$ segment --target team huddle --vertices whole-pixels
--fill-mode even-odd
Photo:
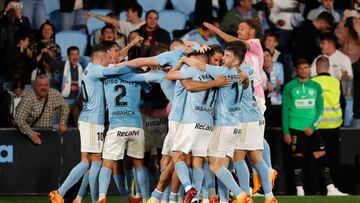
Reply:
[[[209,202],[215,194],[215,176],[217,181],[219,202],[229,202],[229,190],[232,195],[232,203],[252,203],[251,195],[262,186],[266,203],[277,203],[272,191],[276,172],[271,166],[269,147],[264,139],[265,123],[263,114],[266,107],[260,76],[263,56],[260,40],[255,39],[241,40],[223,36],[228,43],[224,50],[217,46],[201,46],[176,39],[170,45],[170,52],[155,46],[151,57],[143,57],[140,53],[129,51],[127,61],[121,62],[114,59],[119,49],[115,43],[105,46],[95,46],[91,55],[91,62],[84,71],[82,83],[84,106],[79,118],[79,128],[81,140],[81,162],[73,168],[62,186],[48,195],[53,203],[64,202],[64,196],[69,189],[83,177],[83,181],[75,202],[81,202],[88,192],[86,187],[90,186],[92,202],[106,202],[106,196],[110,181],[113,176],[121,195],[129,195],[123,172],[123,166],[117,163],[121,160],[131,160],[130,164],[134,169],[136,197],[142,198],[142,202],[152,203],[185,201],[185,203],[198,202]],[[153,178],[146,167],[144,159],[147,152],[151,154],[159,154],[160,171],[154,191],[150,192],[149,178]],[[155,86],[160,87],[167,102],[143,98]],[[248,156],[253,169],[254,185],[251,191],[249,170],[245,160]],[[106,112],[109,126],[104,137]],[[238,27],[245,26],[251,30],[251,24],[244,22]],[[236,171],[235,179],[230,171]]]

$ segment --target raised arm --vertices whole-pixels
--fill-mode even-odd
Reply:
[[[118,57],[122,59],[126,57],[128,54],[129,49],[134,46],[139,42],[143,41],[144,38],[140,36],[137,36],[136,38],[125,47],[122,49],[120,51],[118,55]]]
[[[228,86],[231,82],[231,79],[221,76],[216,78],[215,79],[215,80],[208,82],[192,81],[194,80],[189,79],[185,80],[181,80],[181,82],[184,87],[187,91],[196,92],[207,90],[216,87],[224,87]]]
[[[143,58],[138,58],[131,60],[122,62],[116,65],[120,66],[124,66],[135,67],[149,66],[153,65],[154,66],[159,65],[155,57],[141,57]]]
[[[112,17],[102,15],[95,13],[89,13],[91,12],[84,14],[84,18],[87,20],[92,17],[94,17],[108,24],[110,24],[117,28],[120,28],[120,25],[118,20],[116,19],[110,18]]]
[[[202,71],[206,71],[206,64],[198,60],[196,60],[185,56],[181,58],[181,62],[182,61],[187,64],[191,67],[193,67],[197,68]]]

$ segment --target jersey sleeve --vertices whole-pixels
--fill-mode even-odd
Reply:
[[[180,74],[183,79],[189,79],[193,77],[196,73],[197,68],[196,70],[196,68],[189,67],[187,68],[181,68],[180,70]]]
[[[102,70],[102,74],[104,78],[105,77],[117,75],[121,75],[127,73],[134,72],[127,66],[119,66],[117,67],[105,68]]]
[[[92,75],[96,78],[103,78],[104,76],[104,70],[107,68],[104,68],[99,65],[95,65],[88,71],[90,72],[91,70],[91,75]]]
[[[218,66],[214,66],[207,64],[206,65],[206,72],[210,75],[215,78],[223,75],[225,75],[230,71],[228,71],[229,69],[225,67]]]
[[[176,59],[176,58],[180,59],[180,56],[177,51],[167,51],[169,52],[165,52],[160,54],[156,56],[155,57],[156,61],[162,66],[170,63]]]

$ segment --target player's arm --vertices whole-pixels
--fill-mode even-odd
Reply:
[[[132,72],[132,70],[127,66],[115,66],[117,67],[106,68],[102,69],[102,76],[100,77],[107,77],[116,75],[120,75]]]
[[[207,22],[205,22],[202,24],[210,30],[214,32],[227,43],[234,41],[239,41],[241,40],[237,38],[222,31],[218,28],[211,24]],[[250,46],[248,42],[244,41],[243,41],[246,45],[247,49],[250,49]]]
[[[153,65],[154,66],[159,65],[155,57],[141,57],[143,58],[138,58],[131,60],[122,62],[116,65],[120,66],[124,66],[135,67],[149,66]]]
[[[216,87],[224,87],[228,86],[231,82],[231,79],[223,77],[224,76],[220,76],[216,78],[215,79],[215,80],[207,82],[194,81],[190,79],[185,80],[181,80],[181,82],[184,87],[187,91],[196,92],[207,90]]]
[[[287,87],[286,85],[283,92],[282,103],[282,119],[283,137],[284,135],[283,140],[288,144],[290,144],[291,140],[291,138],[289,128],[289,123],[288,125],[289,119],[289,112],[290,108],[291,100],[289,89],[288,85]]]
[[[198,60],[196,60],[192,58],[184,56],[184,57],[181,58],[181,61],[187,64],[191,67],[197,68],[198,69],[202,71],[206,71],[206,64]]]
[[[126,57],[128,54],[129,49],[134,46],[139,42],[141,42],[144,38],[140,36],[137,36],[136,38],[125,47],[119,51],[118,57],[122,59]]]
[[[101,15],[96,13],[89,13],[91,12],[84,14],[84,18],[87,20],[92,17],[94,17],[108,24],[110,24],[117,28],[121,28],[120,27],[119,21],[108,16]]]

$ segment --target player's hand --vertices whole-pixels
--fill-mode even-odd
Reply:
[[[211,49],[210,47],[206,45],[202,45],[199,50],[198,52],[203,54]]]
[[[86,20],[87,20],[92,17],[95,17],[96,14],[88,12],[89,13],[84,14],[85,21]]]
[[[207,22],[203,22],[203,25],[210,30],[212,30],[213,31],[219,29],[213,25],[212,24]]]
[[[292,140],[292,136],[288,134],[283,136],[283,140],[286,144],[290,145]]]
[[[58,128],[58,132],[61,134],[63,134],[67,129],[67,128],[66,124],[62,123],[60,123]]]
[[[215,79],[214,81],[217,87],[224,87],[228,86],[231,82],[231,79],[229,78],[225,78],[224,76],[220,76],[216,78]]]
[[[314,133],[313,132],[312,128],[309,127],[305,129],[304,132],[307,136],[310,136]]]
[[[242,71],[236,75],[237,78],[240,83],[243,83],[241,82],[245,81],[249,79],[247,74],[243,71]]]
[[[131,43],[135,44],[140,43],[142,43],[144,39],[144,38],[140,36],[136,36],[136,37]]]
[[[40,137],[42,135],[38,132],[34,132],[30,137],[30,138],[34,143],[35,144],[39,145],[42,144],[42,141]]]

